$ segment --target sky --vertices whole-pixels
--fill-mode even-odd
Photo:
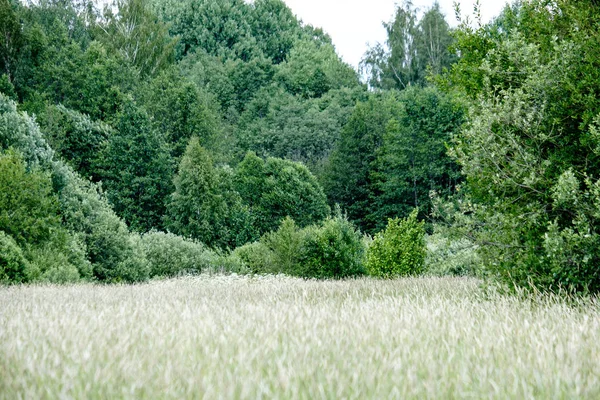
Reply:
[[[385,41],[386,34],[381,22],[391,20],[396,8],[395,4],[402,1],[388,0],[284,0],[296,15],[306,23],[322,28],[331,36],[338,54],[348,63],[356,68],[368,46]],[[480,0],[482,17],[483,22],[487,22],[492,18],[500,13],[507,0]],[[440,7],[446,16],[446,20],[453,26],[457,26],[453,5],[453,0],[439,0]],[[460,0],[462,15],[471,15],[473,8],[473,0]],[[423,9],[428,9],[434,4],[435,0],[413,0],[413,6]]]

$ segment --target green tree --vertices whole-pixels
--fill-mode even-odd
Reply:
[[[150,120],[145,111],[139,108],[132,102],[127,102],[119,117],[115,129],[115,133],[111,136],[103,158],[104,167],[103,182],[109,199],[114,206],[116,212],[134,229],[138,231],[147,231],[153,228],[160,229],[162,225],[162,220],[166,210],[166,199],[171,192],[173,171],[172,162],[168,148],[161,133],[152,128]]]
[[[19,245],[34,244],[40,244],[52,240],[53,235],[61,230],[58,200],[52,189],[52,183],[49,175],[39,171],[27,171],[23,158],[18,153],[10,152],[0,154],[0,230],[13,237]]]
[[[271,158],[264,161],[249,151],[241,163],[236,167],[235,176],[235,188],[255,216],[257,229],[261,234],[276,229],[284,218],[290,217],[302,227],[318,222],[325,218],[329,213],[326,197],[321,186],[316,179],[304,165],[286,160]]]
[[[373,219],[376,211],[374,201],[378,194],[376,170],[376,155],[383,142],[384,132],[390,121],[400,112],[401,108],[394,93],[372,94],[368,100],[357,104],[348,122],[342,130],[340,139],[330,157],[324,175],[324,187],[330,202],[339,204],[348,214],[349,219],[364,231],[371,232],[376,229],[378,223],[377,218]]]
[[[185,3],[177,16],[171,29],[171,34],[180,37],[178,49],[178,56],[182,57],[199,49],[203,49],[210,55],[228,58],[238,58],[247,61],[261,54],[259,47],[252,35],[249,20],[251,13],[250,5],[246,4],[243,0],[190,0]]]
[[[335,52],[333,45],[326,43],[320,43],[314,40],[303,39],[296,42],[290,52],[287,60],[279,65],[275,78],[291,93],[300,95],[306,98],[320,97],[330,90],[345,87],[355,87],[359,84],[356,72],[339,58]]]
[[[250,23],[252,34],[265,55],[272,60],[275,65],[285,61],[296,40],[301,36],[301,25],[289,7],[281,0],[258,0],[253,3],[252,16]]]
[[[455,191],[456,185],[462,181],[459,167],[447,154],[447,146],[462,125],[464,118],[464,112],[461,106],[449,96],[443,94],[434,89],[413,87],[401,92],[398,98],[401,105],[398,115],[388,123],[383,138],[382,145],[376,152],[376,184],[379,193],[374,200],[375,206],[372,219],[379,221],[378,228],[382,228],[388,218],[407,217],[415,207],[420,209],[422,219],[431,213],[430,191],[435,191],[439,196],[446,197],[452,195]]]
[[[198,89],[198,87],[183,76],[175,69],[168,69],[139,90],[141,102],[148,112],[154,128],[163,134],[172,150],[172,154],[176,159],[182,156],[188,143],[192,136],[198,136],[203,146],[211,147],[219,131],[220,117],[210,97]]]
[[[167,27],[151,10],[142,0],[114,0],[112,7],[106,7],[104,18],[107,23],[98,25],[103,34],[99,37],[105,44],[121,55],[124,60],[137,68],[142,76],[155,76],[162,70],[168,67],[174,60],[177,39],[170,36]],[[117,12],[112,12],[115,7]]]
[[[374,88],[403,90],[412,85],[424,86],[428,74],[440,74],[445,68],[449,68],[457,59],[450,51],[453,41],[449,26],[444,17],[437,2],[418,19],[419,10],[413,7],[412,2],[409,0],[398,6],[393,20],[383,24],[387,32],[387,39],[385,45],[378,44],[367,51],[361,63],[361,69],[367,74],[369,85]]]
[[[600,120],[600,102],[595,94],[600,90],[600,53],[597,44],[600,37],[596,28],[600,20],[597,5],[592,1],[573,2],[557,1],[550,7],[544,1],[530,0],[505,10],[500,22],[476,29],[463,24],[458,44],[459,51],[477,49],[476,53],[458,63],[447,78],[465,98],[473,99],[468,123],[457,138],[453,151],[466,177],[466,194],[459,204],[458,226],[478,243],[488,274],[511,284],[555,290],[562,289],[600,291],[598,248],[600,243],[598,207],[600,161],[598,127]]]
[[[231,175],[225,170],[215,167],[210,153],[200,145],[198,138],[193,136],[179,165],[179,171],[174,180],[175,190],[171,197],[168,207],[167,227],[176,234],[196,239],[213,248],[231,248],[245,243],[256,237],[252,231],[253,224],[248,211],[242,204],[239,196],[231,187]]]

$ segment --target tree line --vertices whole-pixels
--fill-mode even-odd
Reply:
[[[379,232],[419,231],[417,220],[424,221],[423,232],[471,247],[478,260],[478,275],[552,289],[597,290],[594,159],[597,126],[595,25],[598,15],[591,0],[574,7],[567,2],[519,1],[488,24],[466,20],[457,28],[451,28],[438,5],[419,11],[408,1],[398,6],[392,20],[384,24],[388,40],[369,49],[360,64],[361,75],[340,59],[328,34],[299,20],[282,0],[150,0],[118,0],[101,10],[90,0],[43,0],[25,5],[15,0],[0,0],[0,144],[0,227],[5,281],[64,280],[137,281],[153,276],[207,268],[284,272],[322,277],[336,277],[374,271],[367,260],[382,260],[381,245],[413,248],[390,239],[367,239]],[[420,271],[425,242],[407,234],[418,247],[415,266],[401,271]],[[352,256],[328,259],[327,242],[346,249]],[[286,249],[284,237],[297,245],[295,252],[304,261],[286,262]],[[152,263],[160,253],[172,255],[161,266]],[[350,265],[348,274],[339,270],[339,263]],[[317,263],[308,255],[323,254]],[[333,265],[327,272],[316,265]]]

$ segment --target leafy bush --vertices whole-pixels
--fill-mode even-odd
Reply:
[[[266,273],[275,274],[282,273],[298,277],[324,279],[335,278],[342,278],[360,275],[365,273],[362,263],[364,255],[364,246],[363,237],[345,217],[339,216],[328,218],[319,225],[312,225],[301,230],[290,216],[283,220],[278,230],[264,235],[260,241],[240,247],[233,252],[232,256],[241,262],[253,273]]]
[[[482,266],[481,259],[477,253],[477,246],[466,238],[458,239],[451,238],[439,233],[435,233],[426,237],[427,253],[425,260],[425,271],[429,274],[439,276],[475,276],[480,275]]]
[[[390,278],[398,276],[415,275],[422,273],[424,268],[424,263],[426,252],[424,223],[417,220],[417,210],[415,209],[408,218],[402,220],[397,218],[388,220],[388,224],[385,230],[377,234],[367,252],[366,261],[366,266],[370,275],[379,277]]]
[[[153,231],[141,236],[141,243],[148,260],[151,277],[164,277],[175,276],[187,273],[199,273],[212,267],[215,259],[215,253],[211,251],[199,242],[182,238],[182,237],[169,233]]]
[[[361,275],[365,273],[363,265],[364,250],[362,236],[350,221],[345,217],[338,215],[327,219],[318,227],[310,227],[305,230],[299,266],[292,274],[310,278],[343,278]]]
[[[138,280],[147,275],[147,268],[144,258],[139,256],[141,250],[136,247],[136,240],[132,238],[125,224],[114,212],[97,186],[90,182],[84,180],[68,167],[64,166],[55,170],[55,179],[61,182],[61,188],[59,192],[60,209],[65,226],[70,230],[79,233],[86,246],[88,258],[92,264],[94,277],[99,280],[104,281]],[[132,271],[128,272],[129,267]]]
[[[92,276],[92,265],[86,257],[86,248],[80,236],[74,235],[57,235],[54,241],[46,243],[40,246],[29,246],[25,253],[26,257],[30,262],[30,268],[28,274],[30,281],[36,281],[54,283],[70,283],[79,281],[81,279],[89,280]]]
[[[43,246],[45,247],[35,248],[27,252],[31,267],[29,274],[32,281],[38,282],[57,283],[73,283],[80,280],[80,275],[77,267],[70,262],[68,256],[64,253],[50,246]]]
[[[28,263],[25,258],[21,249],[11,236],[0,230],[0,284],[18,283],[27,282],[27,275]]]
[[[306,230],[301,230],[292,218],[286,217],[282,222],[278,230],[274,232],[268,233],[261,238],[261,241],[272,254],[272,263],[270,267],[268,266],[269,271],[274,273],[278,272],[297,275],[294,271],[299,269],[300,258],[306,234]]]
[[[232,257],[239,259],[250,271],[250,272],[255,274],[276,273],[282,271],[277,271],[275,261],[274,252],[262,242],[253,242],[237,248],[232,253]]]

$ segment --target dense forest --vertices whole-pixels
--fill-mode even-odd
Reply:
[[[327,32],[301,22],[282,0],[119,0],[103,8],[89,0],[41,0],[27,4],[14,0],[0,0],[0,282],[140,281],[208,269],[244,273],[286,273],[303,277],[336,278],[366,274],[385,277],[428,272],[476,275],[521,286],[594,292],[600,289],[600,14],[596,1],[522,0],[507,8],[489,24],[482,24],[477,14],[463,19],[458,28],[451,28],[438,5],[420,11],[405,1],[385,25],[388,40],[367,50],[358,72],[340,59]]]

